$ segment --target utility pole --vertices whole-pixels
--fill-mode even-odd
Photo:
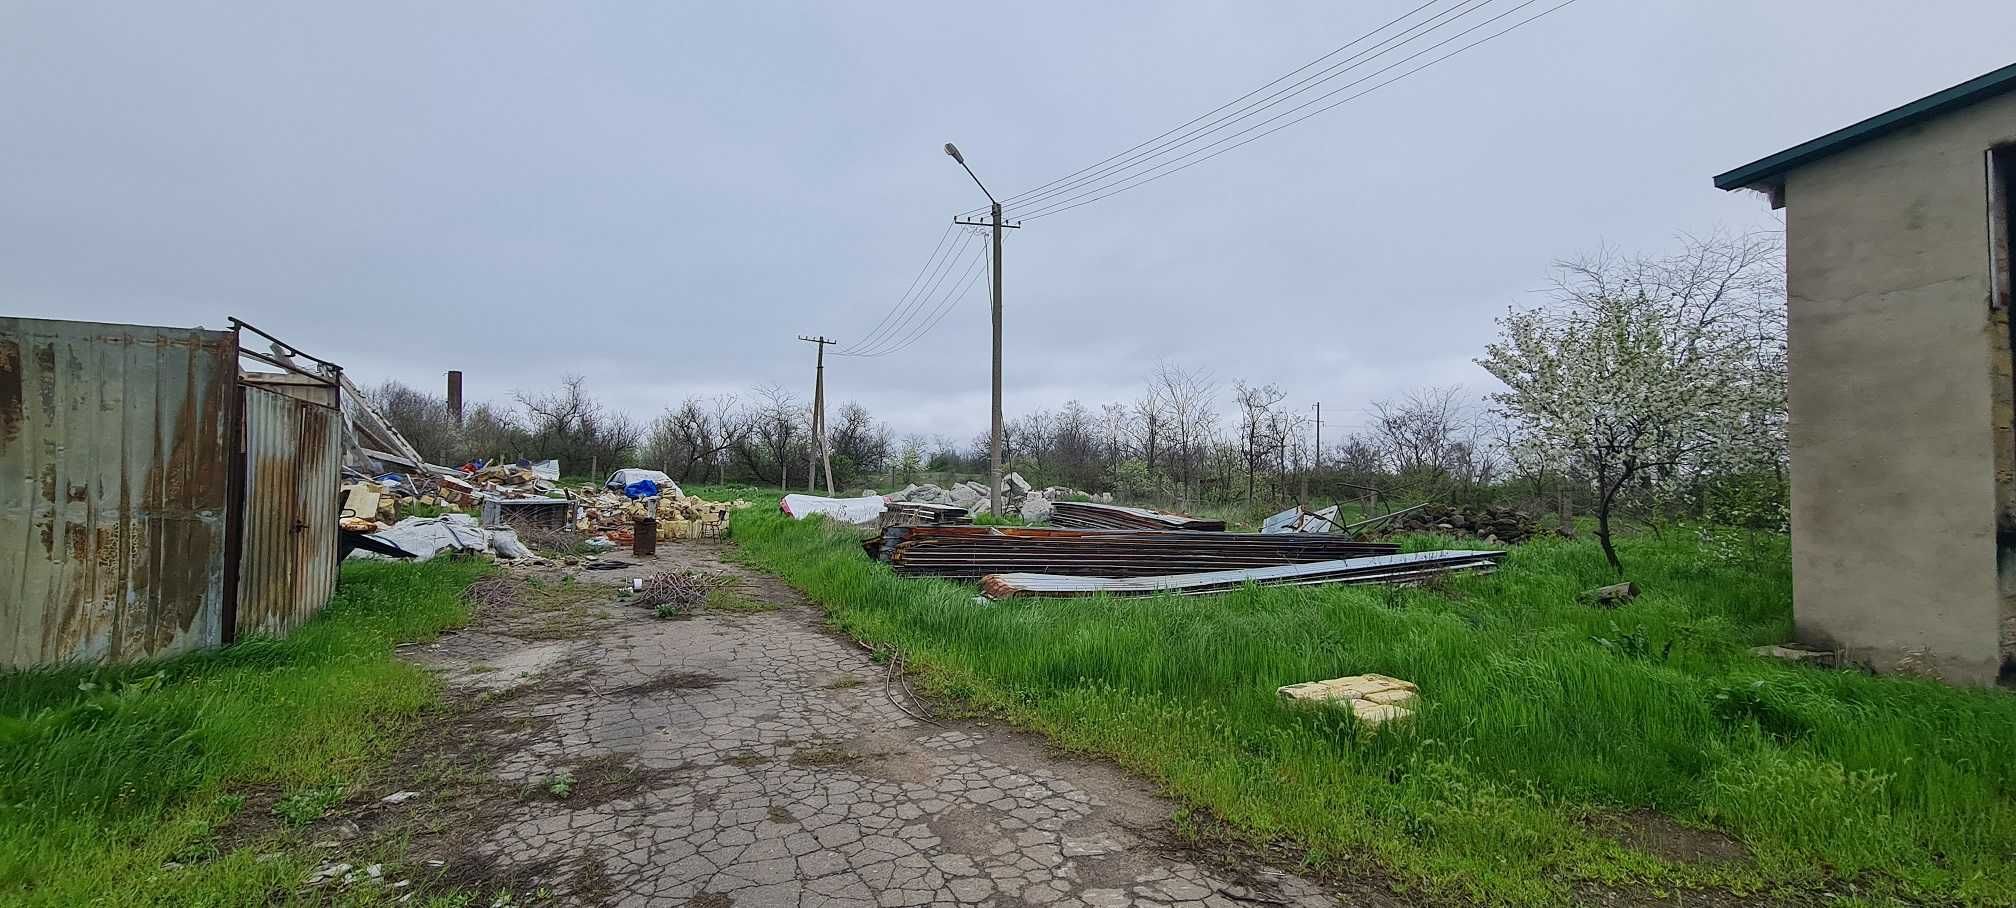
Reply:
[[[955,224],[992,228],[992,287],[991,300],[992,322],[992,402],[990,448],[990,511],[998,516],[1002,513],[1003,497],[1002,461],[1003,427],[1002,375],[1003,271],[1002,258],[1004,229],[1018,229],[1019,225],[1004,224],[1003,205],[995,199],[966,163],[957,147],[949,142],[944,145],[945,152],[962,166],[991,202],[991,222],[985,223],[954,219]]]
[[[1315,434],[1314,455],[1310,466],[1302,481],[1302,496],[1305,506],[1309,500],[1310,475],[1315,474],[1320,468],[1322,452],[1321,447],[1321,405],[1318,401],[1315,405]],[[1322,491],[1319,484],[1318,492]]]
[[[827,495],[834,496],[834,485],[830,465],[830,455],[827,451],[824,416],[823,373],[823,355],[825,346],[837,343],[822,336],[810,337],[800,335],[797,339],[816,344],[815,389],[811,421],[813,441],[812,464],[808,467],[807,492],[813,491],[817,471],[823,463]]]

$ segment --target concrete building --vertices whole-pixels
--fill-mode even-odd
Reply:
[[[1759,190],[1785,211],[1789,317],[1791,490],[1796,632],[1802,642],[1838,650],[1881,671],[1925,673],[1957,684],[1992,684],[2016,674],[2016,403],[2010,313],[2012,173],[2016,173],[2016,64],[1715,177],[1718,188]]]

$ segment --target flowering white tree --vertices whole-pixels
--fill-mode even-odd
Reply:
[[[1623,573],[1613,542],[1610,519],[1620,505],[1633,497],[1661,495],[1688,481],[1782,462],[1784,454],[1785,376],[1782,266],[1775,234],[1689,238],[1681,254],[1659,259],[1621,259],[1609,255],[1561,264],[1551,302],[1538,308],[1513,311],[1499,320],[1501,336],[1478,362],[1509,389],[1492,396],[1514,428],[1509,454],[1526,466],[1545,467],[1583,477],[1595,485],[1597,537],[1610,566]]]

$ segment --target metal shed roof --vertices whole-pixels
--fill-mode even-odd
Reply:
[[[1775,186],[1787,171],[1940,115],[2016,89],[2016,64],[2012,64],[1950,88],[1716,176],[1714,182],[1717,188],[1729,190]]]

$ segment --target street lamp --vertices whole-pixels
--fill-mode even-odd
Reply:
[[[990,509],[998,518],[1003,512],[1002,450],[1003,428],[1002,371],[1003,274],[1002,269],[1003,208],[973,172],[955,145],[949,142],[944,145],[945,153],[961,165],[990,201],[992,237],[992,402],[990,452]]]

